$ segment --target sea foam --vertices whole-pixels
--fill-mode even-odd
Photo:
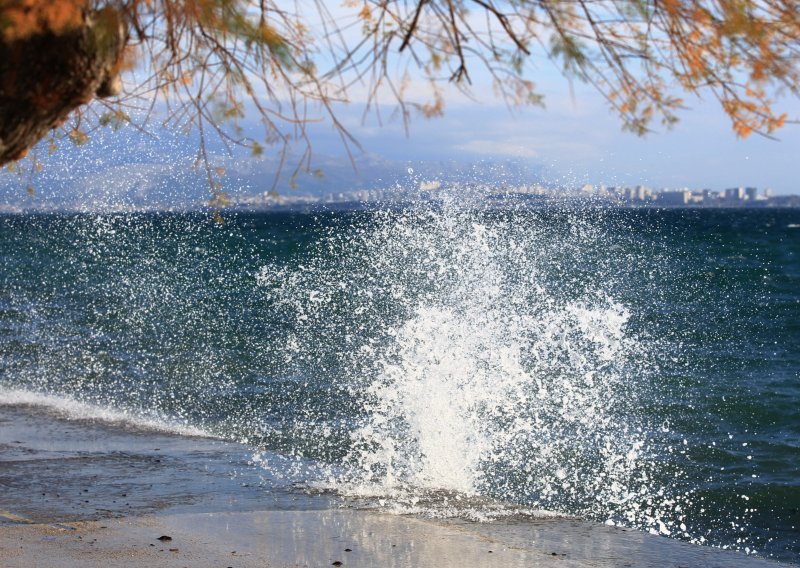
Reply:
[[[183,436],[216,437],[210,433],[188,424],[183,424],[167,416],[156,413],[142,414],[84,402],[69,396],[35,392],[36,391],[0,387],[0,406],[26,406],[40,408],[53,413],[60,417],[72,420],[79,420],[96,421],[133,428],[180,435]]]
[[[638,395],[646,389],[653,356],[629,329],[630,310],[615,297],[615,287],[624,286],[616,265],[636,260],[619,254],[620,243],[608,242],[602,219],[567,211],[543,220],[538,212],[510,216],[446,202],[444,207],[375,213],[344,236],[333,227],[312,254],[293,270],[264,267],[259,278],[274,305],[282,306],[294,329],[287,341],[287,361],[320,373],[334,361],[340,373],[337,378],[362,411],[350,427],[348,451],[327,477],[327,486],[351,496],[370,496],[394,510],[440,515],[465,514],[479,498],[667,532],[681,520],[668,511],[658,457],[661,449],[653,439],[654,427],[637,411]],[[344,336],[346,349],[329,339]]]

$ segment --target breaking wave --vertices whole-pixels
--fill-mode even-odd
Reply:
[[[683,520],[665,485],[663,429],[639,412],[655,362],[652,352],[630,328],[631,309],[616,294],[626,286],[622,264],[636,265],[635,249],[619,239],[619,229],[599,212],[488,212],[450,203],[440,208],[371,214],[360,221],[354,234],[332,228],[314,251],[294,268],[264,266],[258,281],[292,324],[286,357],[303,373],[327,374],[346,391],[360,411],[349,426],[342,463],[328,470],[326,485],[353,496],[369,496],[397,511],[445,515],[475,511],[475,498],[572,514],[668,534],[681,531]]]

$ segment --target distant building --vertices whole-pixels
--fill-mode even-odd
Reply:
[[[725,196],[724,192],[716,191],[707,188],[702,190],[703,200],[703,204],[707,206],[711,206],[718,205],[723,200]]]
[[[701,191],[690,191],[689,203],[699,205],[704,203],[705,197],[704,193]]]
[[[745,189],[742,187],[738,187],[734,188],[729,188],[725,189],[725,201],[733,201],[735,202],[744,200],[745,196]]]
[[[749,201],[756,201],[758,198],[758,189],[755,187],[746,187],[745,189],[746,199]]]
[[[684,189],[682,190],[672,190],[662,191],[659,196],[658,203],[659,205],[668,206],[680,206],[687,205],[691,199],[691,191]]]

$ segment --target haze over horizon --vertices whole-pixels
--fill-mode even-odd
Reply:
[[[408,130],[389,108],[381,108],[380,121],[374,112],[365,114],[363,101],[338,106],[338,116],[363,148],[353,148],[355,171],[337,133],[326,122],[308,126],[313,151],[312,168],[322,170],[324,177],[303,173],[297,177],[298,192],[311,194],[417,183],[419,176],[449,180],[576,187],[585,185],[709,188],[715,190],[741,186],[771,188],[776,196],[800,193],[795,163],[800,143],[800,126],[791,123],[776,133],[777,141],[754,135],[745,140],[736,139],[727,117],[715,103],[698,101],[680,115],[680,121],[670,130],[663,130],[640,137],[622,131],[619,119],[610,113],[597,93],[584,84],[570,84],[556,72],[544,70],[540,77],[546,108],[510,109],[490,97],[480,85],[476,88],[477,102],[448,88],[444,117],[428,119],[415,115]],[[109,128],[95,131],[87,144],[76,148],[65,140],[51,157],[42,143],[38,153],[45,170],[32,178],[4,172],[0,182],[0,202],[17,203],[28,200],[25,188],[32,184],[40,201],[80,201],[101,203],[120,200],[159,204],[201,199],[209,193],[206,179],[194,167],[197,154],[196,136],[168,131],[144,134],[128,126],[116,132]],[[244,195],[272,189],[280,149],[267,146],[261,158],[250,158],[247,152],[225,153],[220,145],[211,143],[213,165],[225,166],[224,191]],[[291,193],[288,180],[296,163],[290,158],[275,189]],[[783,100],[790,116],[800,116],[800,101]],[[244,131],[257,130],[253,123],[244,122]],[[407,176],[408,167],[417,171],[417,176]]]

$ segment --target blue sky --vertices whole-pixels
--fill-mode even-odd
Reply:
[[[772,188],[777,194],[800,193],[796,163],[800,154],[800,125],[788,125],[777,133],[779,142],[754,135],[745,140],[736,138],[727,117],[713,98],[703,101],[676,90],[690,108],[679,114],[680,121],[669,131],[662,129],[643,138],[621,130],[621,122],[591,86],[565,79],[555,63],[540,49],[525,64],[524,77],[533,81],[545,99],[545,108],[532,107],[511,111],[493,95],[490,80],[473,59],[470,72],[476,102],[458,94],[454,88],[446,89],[445,117],[430,120],[415,118],[407,136],[399,120],[379,127],[374,119],[361,120],[363,92],[350,92],[355,103],[339,110],[340,117],[372,157],[411,163],[430,160],[458,160],[466,163],[491,160],[516,160],[541,173],[547,183],[571,185],[588,183],[612,185],[644,184],[654,187],[681,187],[721,189],[740,185]],[[344,157],[337,137],[323,127],[314,129],[314,149],[319,155]],[[777,108],[788,113],[789,119],[800,120],[800,99],[781,99]],[[410,97],[420,100],[426,88],[411,80]],[[336,16],[343,22],[353,15],[346,9],[333,7]],[[399,56],[395,62],[401,71],[408,62]]]
[[[679,113],[680,121],[670,130],[661,129],[642,138],[622,130],[620,121],[589,86],[575,84],[571,93],[567,81],[556,74],[544,73],[538,87],[545,95],[545,109],[532,107],[510,110],[486,92],[476,92],[480,102],[466,101],[458,97],[449,103],[442,118],[428,119],[415,116],[407,136],[400,120],[380,125],[371,117],[362,125],[360,106],[356,104],[341,110],[347,125],[369,154],[412,164],[418,161],[452,159],[467,162],[510,159],[541,167],[546,182],[570,185],[588,183],[612,185],[643,184],[655,187],[683,187],[720,189],[740,185],[772,188],[777,194],[800,193],[797,161],[800,156],[800,126],[789,124],[777,133],[778,141],[754,135],[742,141],[733,134],[728,118],[715,102],[696,100],[686,102],[691,108]],[[324,128],[315,128],[315,150],[319,154],[343,156],[338,138]],[[792,118],[800,116],[800,101],[784,99],[782,106]]]
[[[418,179],[401,178],[410,167],[429,177],[451,177],[455,168],[469,173],[471,164],[478,164],[482,182],[491,177],[492,164],[512,164],[502,171],[515,173],[514,182],[576,187],[584,184],[635,185],[721,189],[736,186],[771,187],[776,194],[799,194],[800,125],[788,125],[777,133],[778,142],[755,135],[745,140],[736,139],[727,117],[715,102],[687,99],[688,107],[672,130],[660,130],[641,138],[621,130],[621,123],[591,87],[578,83],[570,84],[546,58],[526,73],[545,97],[545,108],[510,109],[492,95],[490,84],[476,72],[472,101],[450,87],[445,92],[446,105],[444,117],[431,119],[415,116],[407,134],[401,121],[389,119],[391,108],[382,108],[382,125],[372,114],[363,119],[364,95],[356,89],[350,92],[353,102],[336,107],[339,118],[362,145],[363,153],[355,155],[359,172],[353,171],[338,135],[324,122],[310,126],[315,160],[311,167],[322,167],[327,179],[306,184],[314,192],[341,191],[349,186],[383,187],[397,183],[418,184]],[[44,173],[34,182],[41,198],[72,199],[82,203],[123,200],[168,203],[178,198],[204,199],[209,186],[192,168],[197,143],[175,132],[162,132],[152,139],[128,128],[119,133],[108,129],[95,133],[87,146],[68,149],[69,144],[46,161]],[[267,148],[262,161],[217,156],[231,170],[245,173],[226,179],[227,190],[244,193],[270,189],[278,151]],[[5,176],[0,198],[18,202],[27,181]],[[783,100],[780,107],[796,120],[800,115],[800,100]],[[427,88],[411,81],[410,96],[422,101]]]

